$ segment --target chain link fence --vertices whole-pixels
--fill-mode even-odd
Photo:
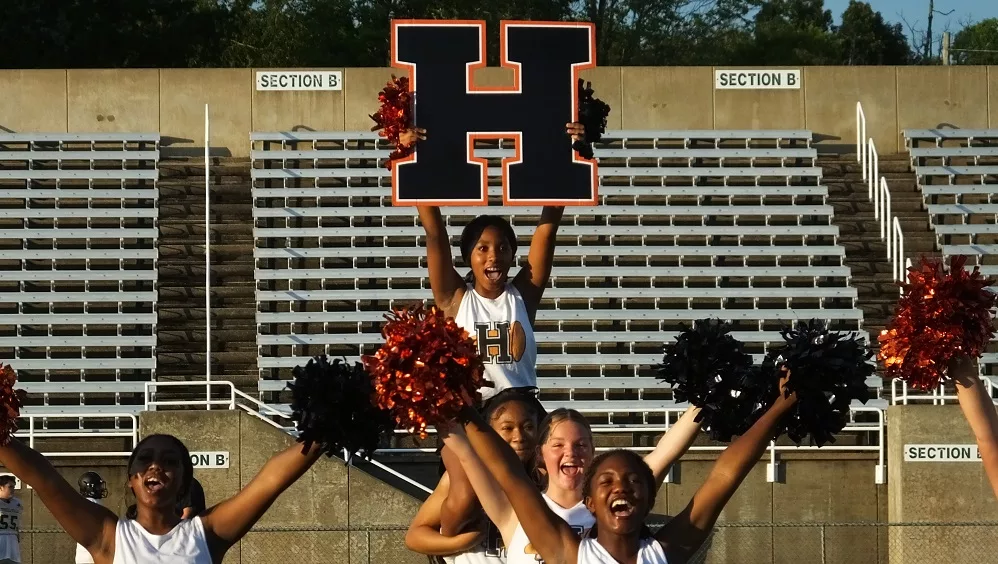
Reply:
[[[982,564],[998,563],[998,522],[936,523],[787,523],[720,523],[690,564]],[[407,551],[404,544],[406,526],[324,527],[310,526],[256,527],[224,558],[226,564],[308,564],[331,563],[356,564],[425,564],[436,560]],[[46,564],[50,562],[73,562],[74,545],[61,529],[28,529],[21,532],[22,551],[26,553],[22,564]]]

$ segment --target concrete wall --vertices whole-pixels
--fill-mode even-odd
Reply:
[[[888,407],[888,481],[890,485],[888,505],[889,522],[907,522],[994,521],[998,506],[981,462],[904,462],[904,445],[911,444],[975,445],[975,438],[958,406],[909,405]],[[998,538],[991,534],[976,535],[974,529],[942,530],[908,528],[891,531],[891,545],[904,548],[895,552],[890,564],[910,564],[934,561],[968,561],[957,556],[970,548],[977,554],[998,553]]]
[[[878,564],[887,550],[886,539],[880,537],[876,527],[822,528],[813,526],[791,527],[770,527],[765,524],[798,523],[876,523],[886,520],[887,486],[874,484],[874,460],[866,456],[844,456],[840,453],[820,452],[781,455],[782,479],[774,484],[766,480],[766,461],[760,462],[747,477],[720,516],[718,529],[710,540],[706,563],[773,564],[794,564],[800,562],[824,562],[828,564]],[[715,457],[701,454],[688,454],[674,469],[675,483],[666,484],[659,492],[653,512],[660,515],[675,515],[683,510],[712,468]]]
[[[883,155],[904,150],[901,129],[949,125],[959,127],[998,127],[998,67],[803,67],[800,90],[714,90],[713,67],[603,67],[585,72],[585,78],[593,81],[597,94],[612,107],[608,127],[641,129],[744,128],[762,129],[808,128],[828,151],[851,151],[855,145],[855,101],[862,101],[868,120],[868,132]],[[212,115],[211,153],[220,156],[248,156],[250,131],[305,130],[368,130],[373,123],[368,116],[377,109],[377,92],[396,70],[387,68],[348,68],[343,70],[343,91],[301,92],[255,91],[255,69],[4,70],[0,70],[0,130],[30,132],[160,131],[168,154],[187,155],[204,151],[203,110],[208,102]],[[476,78],[481,85],[502,85],[512,80],[510,70],[490,68],[477,72]]]

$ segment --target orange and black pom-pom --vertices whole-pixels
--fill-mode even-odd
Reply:
[[[920,265],[909,269],[907,283],[903,284],[904,293],[897,304],[894,317],[879,337],[880,347],[878,357],[883,363],[887,378],[900,378],[916,389],[927,390],[938,387],[946,376],[946,369],[953,358],[960,356],[979,357],[995,333],[991,311],[995,305],[995,294],[987,288],[993,283],[984,278],[976,266],[971,273],[965,269],[966,256],[951,257],[949,273],[945,273],[942,260],[923,258]]]
[[[354,454],[359,454],[363,458],[370,458],[383,438],[388,437],[392,430],[392,421],[388,413],[374,405],[372,380],[359,362],[351,364],[340,359],[329,360],[323,355],[309,360],[306,366],[299,366],[294,369],[295,381],[287,385],[292,391],[292,417],[297,422],[298,442],[304,443],[303,450],[307,452],[315,442],[327,456],[341,456],[346,449],[348,463]]]
[[[374,381],[376,404],[380,407],[389,410],[399,427],[425,438],[427,427],[454,419],[465,405],[462,390],[476,402],[480,402],[479,388],[491,386],[484,377],[484,367],[475,342],[467,332],[435,308],[425,309],[418,305],[411,308],[394,311],[386,316],[388,321],[381,331],[386,341],[375,354],[363,357],[363,361]]]
[[[675,401],[686,402],[701,408],[696,420],[713,440],[729,443],[734,436],[743,434],[761,415],[777,396],[775,379],[766,377],[752,366],[752,357],[744,351],[744,344],[730,336],[731,326],[717,319],[697,320],[693,328],[683,330],[674,342],[666,345],[662,364],[657,367],[660,379],[671,384]]]
[[[585,131],[584,138],[573,143],[573,148],[585,158],[590,159],[594,158],[593,144],[600,141],[607,125],[607,117],[611,111],[609,105],[594,96],[594,92],[590,83],[579,79],[577,88],[578,102],[578,122],[584,126]]]
[[[0,446],[7,446],[17,430],[17,423],[22,405],[20,394],[14,388],[16,381],[16,373],[10,365],[0,365]]]
[[[784,419],[780,431],[785,431],[790,439],[799,445],[806,439],[820,447],[829,442],[835,442],[834,436],[845,427],[849,419],[851,404],[855,399],[865,404],[869,399],[869,390],[866,381],[875,371],[875,364],[871,361],[872,353],[864,340],[853,334],[830,332],[822,320],[813,320],[799,323],[796,329],[786,329],[781,332],[786,344],[769,352],[761,369],[778,380],[784,368],[790,373],[784,388],[784,394],[796,393],[798,401]]]
[[[413,111],[413,94],[409,89],[409,77],[393,77],[379,93],[380,108],[376,113],[370,116],[376,125],[371,128],[372,131],[380,131],[380,135],[396,146],[386,163],[386,168],[391,169],[394,161],[412,154],[414,150],[414,144],[405,145],[400,142],[400,135],[414,126]]]

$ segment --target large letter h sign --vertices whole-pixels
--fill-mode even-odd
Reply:
[[[490,88],[475,85],[472,71],[485,66],[485,23],[477,21],[402,21],[392,22],[392,65],[408,70],[415,97],[415,125],[426,130],[428,139],[418,142],[415,153],[393,165],[393,202],[397,205],[488,205],[488,177],[500,175],[500,169],[489,170],[483,150],[474,151],[475,139],[513,139],[515,149],[503,156],[501,169],[504,203],[512,205],[596,205],[598,178],[595,162],[582,158],[571,146],[572,141],[565,131],[565,124],[578,119],[578,83],[580,70],[595,67],[593,24],[569,22],[502,22],[500,32],[502,65],[514,70],[513,86]]]

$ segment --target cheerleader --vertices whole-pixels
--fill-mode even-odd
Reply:
[[[105,480],[98,473],[89,471],[82,474],[78,480],[78,490],[80,494],[89,501],[101,505],[102,499],[106,498],[108,494]],[[86,548],[77,543],[76,547],[75,564],[94,564],[93,558]]]
[[[975,436],[984,468],[996,497],[998,497],[998,415],[994,403],[981,379],[975,362],[967,356],[955,358],[949,367],[949,374],[955,380],[958,399],[961,409]]]
[[[451,244],[440,209],[434,206],[417,206],[418,215],[425,231],[429,280],[435,305],[476,338],[485,364],[485,376],[494,386],[480,389],[484,401],[506,388],[536,387],[536,343],[533,330],[533,323],[552,269],[557,232],[565,208],[549,206],[543,208],[539,223],[532,237],[526,264],[512,281],[508,279],[508,271],[516,262],[517,242],[514,230],[505,219],[492,215],[480,215],[465,226],[460,239],[461,257],[471,269],[463,278],[454,267]],[[400,145],[410,145],[426,137],[426,130],[414,129],[400,135]],[[585,129],[580,123],[567,123],[566,132],[574,141],[583,139]]]
[[[591,429],[585,417],[575,410],[559,409],[550,414],[541,425],[539,436],[539,455],[538,466],[542,480],[542,493],[532,486],[532,500],[540,501],[544,508],[543,514],[557,520],[560,528],[580,538],[584,537],[595,523],[595,518],[584,502],[585,479],[593,460],[594,451]],[[537,506],[531,509],[532,513],[519,510],[506,483],[504,475],[490,471],[493,461],[476,457],[477,444],[474,451],[462,432],[448,434],[444,444],[455,453],[467,473],[486,513],[496,526],[507,547],[507,563],[512,564],[534,563],[549,556],[529,533],[534,518],[520,520],[519,515],[542,515]],[[651,477],[647,487],[657,490],[663,482],[666,471],[691,445],[699,429],[696,419],[700,409],[691,407],[659,442],[655,449],[642,462]],[[519,471],[509,471],[518,479],[527,475]],[[508,454],[509,449],[503,448],[502,454]],[[480,421],[476,414],[473,419]]]
[[[711,472],[685,509],[654,535],[649,535],[644,523],[654,503],[658,478],[648,462],[630,451],[618,450],[600,454],[580,479],[584,508],[596,525],[588,534],[582,535],[553,508],[550,499],[537,492],[512,453],[472,410],[466,409],[462,416],[463,426],[457,425],[444,441],[469,468],[481,463],[494,475],[494,482],[501,487],[516,515],[529,516],[519,523],[535,551],[548,564],[682,564],[692,557],[708,536],[722,509],[768,446],[781,419],[797,401],[795,395],[781,396],[749,430],[730,444],[717,460]],[[509,563],[529,562],[524,559],[514,561],[511,549]]]
[[[138,443],[127,461],[128,486],[136,498],[136,519],[120,519],[108,509],[90,501],[74,489],[42,455],[15,439],[0,449],[0,463],[32,488],[39,499],[69,535],[89,552],[96,564],[147,564],[184,562],[188,564],[220,563],[230,547],[241,539],[266,511],[279,495],[307,471],[322,453],[316,444],[304,455],[299,443],[272,457],[249,484],[237,494],[190,519],[182,519],[177,510],[178,502],[187,495],[193,476],[193,468],[188,449],[179,439],[169,435],[150,435]]]
[[[423,504],[410,526],[406,536],[406,545],[410,550],[432,556],[448,556],[444,560],[449,564],[493,564],[505,562],[505,548],[494,525],[482,515],[478,501],[473,492],[471,497],[450,496],[451,475],[445,471],[434,491]],[[489,424],[516,453],[527,473],[533,475],[535,464],[536,433],[544,411],[534,394],[508,389],[494,396],[483,416]],[[480,521],[483,527],[466,527],[468,520]],[[462,480],[467,480],[458,462],[455,467]]]

